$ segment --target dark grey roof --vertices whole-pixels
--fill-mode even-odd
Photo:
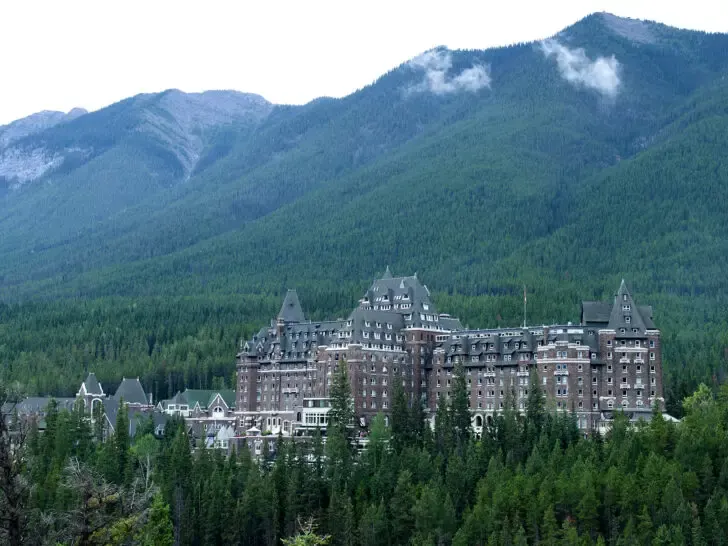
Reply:
[[[277,318],[285,322],[304,322],[305,320],[304,314],[299,301],[297,294],[295,290],[288,290]]]
[[[612,308],[612,304],[607,302],[583,301],[582,304],[581,323],[585,325],[602,325],[606,326],[609,321]]]
[[[653,321],[653,311],[651,306],[638,306],[639,313],[644,321],[645,325],[648,329],[655,329],[655,325]]]
[[[392,278],[392,274],[391,273],[388,265],[387,264],[385,272],[382,277],[382,279],[390,279]]]
[[[103,390],[94,373],[90,372],[87,377],[83,383],[86,393],[90,395],[94,395],[103,396],[104,394]]]
[[[130,404],[148,405],[148,399],[144,390],[138,378],[132,379],[124,378],[118,388],[114,396],[117,401],[123,399],[125,403]]]
[[[341,327],[352,333],[347,339],[348,343],[374,344],[393,345],[397,344],[396,337],[405,326],[403,315],[397,312],[376,310],[371,308],[357,307],[350,315],[346,324]],[[379,334],[380,340],[374,337],[375,334]],[[389,340],[385,339],[387,335],[391,336]],[[365,332],[368,337],[365,337]]]
[[[463,326],[458,318],[452,317],[448,315],[440,315],[439,319],[440,327],[446,330],[455,331],[463,330]]]
[[[103,398],[102,401],[103,406],[106,417],[112,427],[116,426],[116,421],[119,408],[119,400],[112,398]]]
[[[8,403],[3,405],[2,413],[10,413],[16,410],[19,415],[44,414],[49,403],[54,399],[59,410],[72,410],[76,402],[76,398],[35,397],[28,397],[16,404]]]
[[[264,328],[250,340],[246,342],[243,353],[249,355],[255,355],[262,360],[274,357],[272,355],[280,354],[280,358],[285,360],[298,359],[303,359],[313,356],[319,345],[328,345],[337,337],[342,324],[342,321],[324,321],[318,322],[286,323],[279,337],[277,327]]]
[[[629,335],[629,337],[636,335],[644,335],[645,331],[647,327],[638,307],[636,306],[624,280],[622,280],[611,311],[608,326],[611,329],[618,331],[620,335]],[[624,334],[621,333],[623,329]]]
[[[598,335],[588,335],[588,329],[581,326],[569,324],[565,325],[552,325],[547,327],[482,329],[453,332],[443,341],[438,344],[437,350],[441,350],[449,357],[457,356],[462,358],[463,366],[482,366],[481,354],[512,355],[512,360],[503,362],[499,359],[495,364],[518,365],[518,353],[536,353],[539,342],[567,341],[571,343],[577,342],[584,346],[585,350],[598,351],[599,345]],[[454,365],[446,360],[445,367]],[[471,361],[474,356],[479,357],[476,362]]]

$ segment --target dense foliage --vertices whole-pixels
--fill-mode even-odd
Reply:
[[[535,380],[530,391],[526,415],[519,416],[512,402],[476,439],[469,430],[467,410],[457,400],[465,391],[464,380],[456,384],[451,402],[440,406],[433,431],[422,423],[420,410],[409,409],[399,388],[389,429],[381,416],[374,420],[366,447],[358,453],[349,441],[345,369],[338,371],[337,413],[324,444],[319,434],[304,442],[267,437],[258,463],[246,447],[228,457],[200,447],[193,451],[182,422],[170,422],[162,439],[153,438],[150,427],[143,427],[132,441],[125,433],[99,443],[97,430],[77,412],[48,411],[45,433],[28,435],[17,506],[23,506],[20,521],[24,543],[40,544],[64,541],[80,544],[221,544],[278,545],[283,538],[299,534],[287,544],[382,545],[395,544],[430,545],[612,544],[617,545],[686,545],[723,544],[728,530],[728,389],[724,386],[715,393],[703,385],[684,402],[687,417],[676,426],[655,413],[650,423],[631,426],[620,414],[606,437],[579,435],[573,415],[549,413]],[[126,415],[121,411],[116,428],[124,431]],[[5,499],[0,492],[0,508],[7,507]]]

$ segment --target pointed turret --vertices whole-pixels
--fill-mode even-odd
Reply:
[[[608,328],[618,331],[624,329],[625,333],[635,333],[634,330],[637,329],[637,333],[644,335],[646,328],[646,324],[628,289],[623,278],[618,291],[610,315]]]
[[[277,318],[279,322],[292,323],[300,323],[305,321],[305,317],[298,298],[296,290],[289,289],[286,295]]]
[[[104,394],[103,390],[95,375],[96,374],[92,372],[88,374],[86,380],[82,384],[85,394],[89,395],[98,396],[103,396]]]
[[[387,264],[385,272],[381,278],[384,279],[392,279],[393,277],[390,270],[389,266]]]

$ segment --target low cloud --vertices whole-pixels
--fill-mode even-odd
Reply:
[[[438,95],[443,95],[462,91],[475,92],[483,88],[490,88],[491,80],[487,67],[477,63],[454,76],[449,75],[452,65],[452,56],[449,51],[442,49],[434,49],[420,54],[408,62],[410,68],[424,73],[422,81],[407,88],[406,93],[425,92],[431,92]]]
[[[620,64],[614,56],[608,57],[599,57],[593,61],[587,57],[584,49],[580,48],[571,49],[551,39],[541,42],[540,47],[546,58],[555,57],[561,76],[570,83],[578,87],[583,87],[595,90],[606,97],[615,98],[621,85],[620,74]]]

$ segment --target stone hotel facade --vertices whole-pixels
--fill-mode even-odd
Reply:
[[[617,409],[622,409],[634,419],[650,415],[654,403],[664,407],[660,333],[653,323],[651,307],[636,305],[623,280],[612,302],[582,302],[580,324],[465,330],[458,319],[437,312],[429,291],[416,276],[394,277],[388,272],[375,281],[346,320],[307,322],[295,290],[287,293],[277,318],[243,345],[237,360],[236,412],[239,418],[239,433],[257,429],[290,436],[327,425],[328,399],[334,371],[341,362],[347,363],[358,424],[365,429],[372,417],[381,412],[387,417],[395,383],[401,383],[412,404],[421,401],[433,416],[439,401],[450,397],[455,365],[461,362],[466,374],[474,429],[478,431],[495,412],[501,411],[510,393],[519,409],[523,410],[533,369],[549,402],[557,411],[574,411],[582,431],[603,430]]]

